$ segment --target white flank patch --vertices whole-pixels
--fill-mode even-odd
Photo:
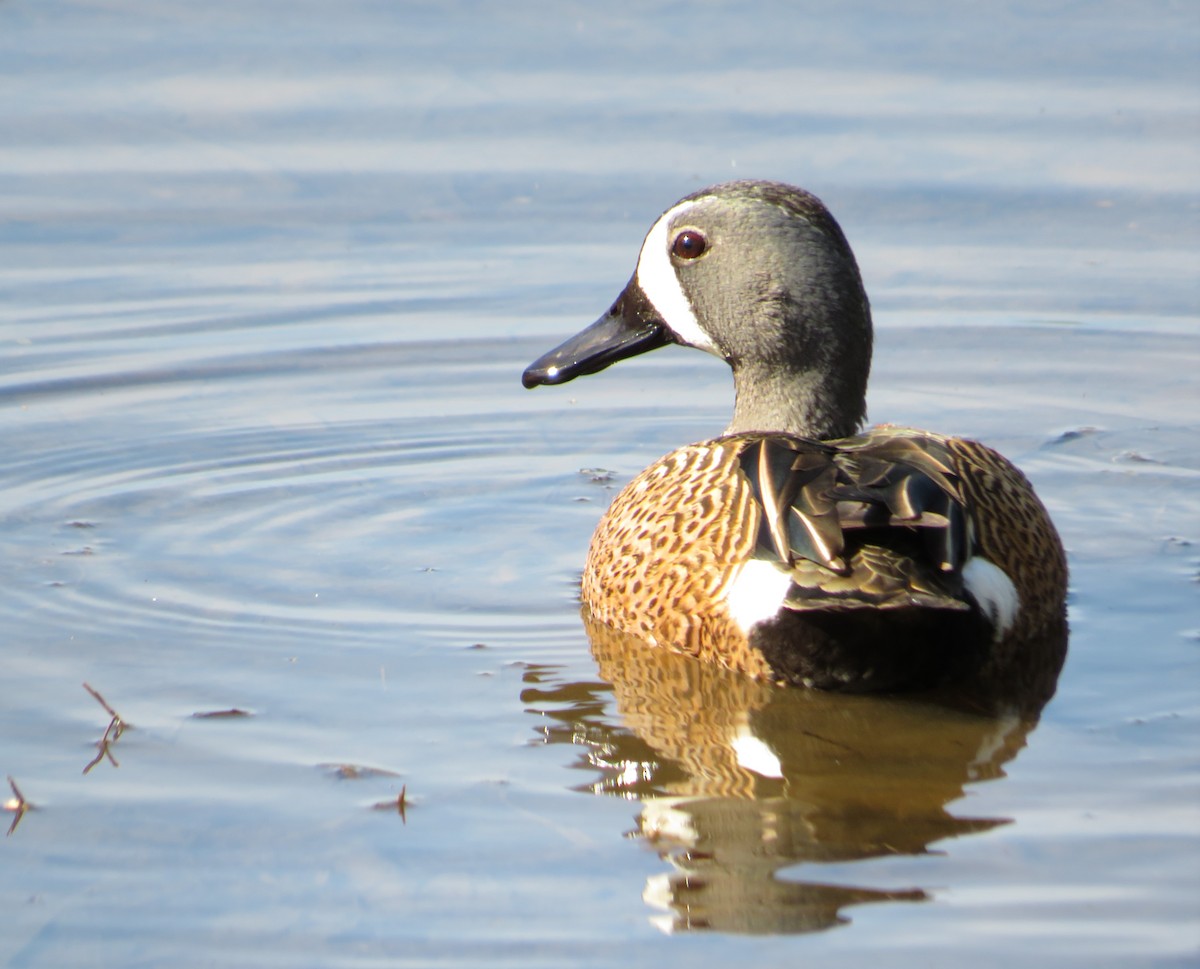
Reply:
[[[968,560],[963,569],[964,585],[974,600],[990,619],[995,627],[994,640],[999,641],[1014,624],[1020,609],[1019,595],[1011,580],[1003,570],[983,557],[975,556]]]
[[[790,575],[766,560],[752,559],[743,565],[728,586],[725,596],[727,606],[733,619],[744,634],[748,636],[752,627],[757,623],[775,617],[779,611],[791,584]]]
[[[670,226],[675,217],[685,212],[695,204],[694,200],[677,205],[662,215],[645,238],[639,257],[636,273],[637,283],[667,325],[683,343],[722,356],[706,333],[701,328],[690,303],[680,284],[675,267],[670,258]]]
[[[764,777],[783,778],[782,766],[777,755],[767,744],[753,733],[748,725],[743,724],[731,742],[739,765]]]

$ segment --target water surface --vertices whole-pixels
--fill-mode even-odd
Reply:
[[[1187,4],[971,10],[937,4],[822,12],[770,4],[752,19],[735,5],[406,5],[55,3],[0,4],[0,442],[5,456],[0,504],[0,765],[34,806],[0,846],[0,960],[9,965],[779,965],[836,959],[844,965],[1183,965],[1200,951],[1197,612],[1200,464],[1197,458],[1197,26]],[[968,718],[910,701],[783,694],[678,660],[589,647],[575,595],[588,536],[613,490],[660,453],[723,428],[731,401],[728,372],[704,355],[668,349],[562,388],[524,392],[518,378],[527,362],[604,311],[629,275],[644,229],[674,199],[704,184],[743,175],[802,182],[829,202],[859,255],[878,322],[870,417],[983,438],[1031,476],[1059,525],[1072,560],[1071,652],[1056,695],[1037,724]],[[748,769],[747,725],[779,754],[779,772]],[[109,714],[82,686],[86,681],[132,726],[102,751]]]

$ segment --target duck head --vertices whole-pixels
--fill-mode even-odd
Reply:
[[[736,398],[734,416],[727,432],[783,432],[822,439],[854,434],[864,418],[872,339],[870,310],[855,258],[838,224],[815,195],[775,181],[738,181],[710,187],[680,200],[656,221],[644,239],[634,275],[608,312],[589,327],[532,363],[523,374],[525,387],[561,383],[603,369],[620,360],[672,343],[699,348],[725,360],[733,370]]]

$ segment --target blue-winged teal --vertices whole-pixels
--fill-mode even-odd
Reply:
[[[959,680],[1010,694],[1050,696],[1065,653],[1066,556],[1048,514],[1022,473],[999,454],[976,442],[886,425],[855,435],[863,420],[872,341],[870,309],[855,258],[839,226],[819,200],[801,189],[773,182],[739,181],[702,190],[679,201],[653,224],[642,245],[635,274],[611,308],[597,322],[535,362],[523,373],[525,387],[561,383],[670,342],[697,347],[724,359],[733,369],[736,397],[733,419],[723,436],[676,450],[648,467],[620,492],[594,532],[581,587],[591,618],[637,638],[778,681],[830,689],[863,691],[923,688]]]

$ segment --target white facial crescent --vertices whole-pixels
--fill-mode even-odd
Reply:
[[[679,203],[662,215],[647,234],[640,253],[636,273],[636,282],[667,325],[684,344],[704,350],[720,357],[721,353],[700,326],[690,302],[683,290],[669,253],[672,240],[669,235],[670,226],[675,219],[696,205],[698,199]]]

